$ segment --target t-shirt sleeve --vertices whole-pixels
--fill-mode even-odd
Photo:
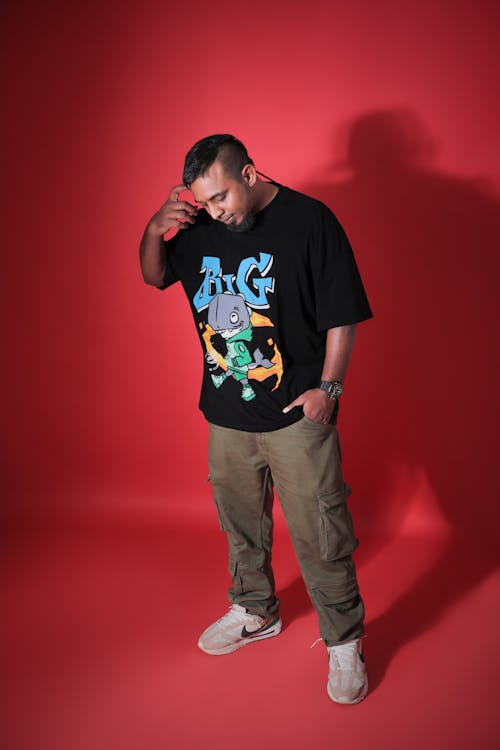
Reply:
[[[180,233],[177,233],[173,238],[163,242],[166,253],[165,252],[166,260],[166,266],[162,284],[157,289],[164,290],[180,280],[175,268],[175,255],[178,243],[176,240]]]
[[[358,323],[371,318],[372,314],[352,249],[348,239],[340,223],[326,206],[322,206],[313,224],[310,241],[310,258],[314,288],[317,330],[322,331],[330,328]]]
[[[164,241],[164,245],[166,252],[166,264],[163,282],[158,288],[162,290],[167,288],[185,277],[186,269],[189,269],[189,264],[186,258],[189,258],[191,250],[196,247],[200,239],[199,230],[203,233],[205,229],[212,221],[207,212],[203,210],[198,212],[194,225],[184,230],[179,230],[170,238]]]

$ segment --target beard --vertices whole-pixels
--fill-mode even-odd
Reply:
[[[239,224],[230,224],[226,226],[227,230],[231,232],[246,232],[250,230],[253,226],[255,222],[255,214],[247,213]]]

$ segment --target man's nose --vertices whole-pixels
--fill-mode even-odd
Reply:
[[[218,206],[209,206],[209,210],[210,214],[213,219],[217,219],[221,217],[224,213],[224,209]]]

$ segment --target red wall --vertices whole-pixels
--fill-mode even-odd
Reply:
[[[361,327],[340,419],[349,478],[354,487],[359,522],[395,528],[415,496],[421,523],[444,519],[467,533],[485,528],[496,515],[495,424],[498,248],[499,109],[496,92],[499,7],[493,2],[321,2],[313,5],[303,2],[125,3],[14,3],[4,12],[3,69],[6,73],[3,124],[6,188],[3,198],[4,447],[8,511],[121,504],[127,492],[133,505],[205,497],[205,424],[196,407],[203,358],[181,289],[161,293],[142,284],[138,262],[138,244],[145,222],[180,178],[184,154],[196,139],[213,132],[233,132],[245,141],[258,167],[279,181],[322,198],[339,215],[353,243],[376,318]]]

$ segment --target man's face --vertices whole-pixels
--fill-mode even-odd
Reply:
[[[254,216],[252,210],[251,190],[247,181],[243,176],[238,180],[228,174],[221,162],[216,160],[204,175],[197,178],[192,184],[190,188],[195,200],[203,206],[212,218],[224,224],[228,230],[239,232],[248,231],[254,223]]]

